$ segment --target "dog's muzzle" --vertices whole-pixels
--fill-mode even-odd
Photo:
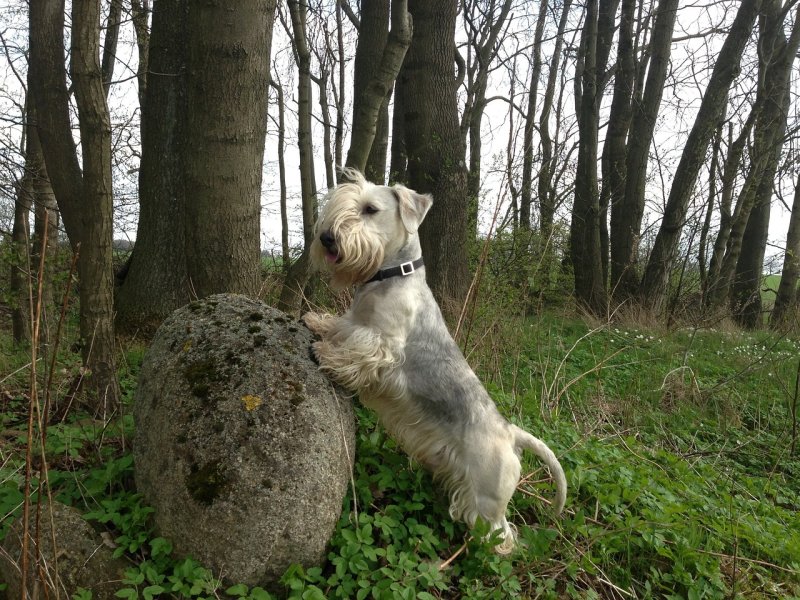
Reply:
[[[319,235],[320,242],[326,250],[326,261],[333,263],[339,262],[340,258],[339,253],[335,238],[329,231],[324,231]]]

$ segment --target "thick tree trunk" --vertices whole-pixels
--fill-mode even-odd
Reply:
[[[187,76],[185,71],[187,38],[186,27],[188,8],[187,0],[156,0],[149,46],[149,71],[141,119],[142,153],[139,175],[139,198],[140,210],[136,241],[125,279],[117,295],[117,322],[122,328],[132,331],[140,327],[151,330],[173,311],[191,300],[192,292],[186,261],[184,164],[186,99]]]
[[[355,59],[353,113],[351,142],[345,165],[364,171],[370,181],[383,182],[386,158],[386,136],[388,132],[388,103],[394,81],[396,80],[412,38],[412,22],[405,0],[395,0],[392,4],[392,31],[387,33],[389,10],[389,0],[364,3]]]
[[[464,301],[469,284],[467,230],[467,175],[464,146],[459,127],[456,80],[454,76],[454,37],[458,3],[454,0],[431,2],[427,0],[411,0],[408,7],[414,20],[414,36],[399,78],[402,91],[405,143],[408,159],[408,184],[420,193],[433,193],[434,203],[420,231],[421,244],[426,263],[427,279],[436,297],[447,313],[451,312]]]
[[[791,321],[789,317],[798,309],[798,282],[800,278],[800,176],[796,183],[792,209],[787,234],[786,246],[780,282],[770,320],[771,328],[780,329]]]
[[[260,259],[259,220],[263,150],[266,127],[266,88],[275,0],[251,0],[237,3],[235,8],[179,0],[158,0],[153,13],[147,92],[142,121],[143,153],[140,174],[140,217],[136,243],[126,278],[118,294],[118,320],[125,328],[150,327],[192,298],[222,291],[254,294],[258,290]]]
[[[603,180],[600,201],[601,208],[605,208],[604,214],[610,206],[612,231],[610,243],[612,278],[611,276],[611,293],[620,301],[625,297],[620,297],[615,269],[614,252],[617,247],[613,229],[620,205],[623,201],[626,176],[625,167],[627,134],[631,123],[632,110],[631,103],[635,78],[635,61],[633,39],[633,22],[636,4],[635,0],[622,0],[618,42],[618,46],[613,95],[605,143],[603,148],[602,161]]]
[[[742,0],[730,31],[722,47],[704,95],[692,129],[689,135],[674,177],[661,226],[656,237],[639,290],[639,298],[642,305],[658,311],[662,308],[668,291],[669,281],[690,198],[709,142],[727,100],[730,87],[738,74],[742,53],[748,41],[762,0]]]
[[[185,156],[185,194],[192,200],[186,203],[186,258],[193,290],[200,297],[221,292],[254,294],[258,291],[260,267],[260,201],[266,122],[267,87],[272,19],[267,18],[274,8],[274,0],[244,0],[238,0],[234,11],[225,3],[208,3],[189,0],[187,73],[191,83],[187,88],[187,117]]]
[[[649,151],[652,140],[670,58],[671,38],[677,13],[678,0],[660,0],[650,45],[646,84],[641,101],[632,103],[630,117],[631,121],[624,161],[624,165],[616,162],[624,176],[623,181],[617,181],[611,202],[611,286],[616,299],[622,301],[634,295],[639,284],[637,269],[641,223],[645,204],[645,188]]]

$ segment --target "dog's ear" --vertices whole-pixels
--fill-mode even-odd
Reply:
[[[401,185],[397,184],[392,188],[398,200],[400,216],[406,230],[411,234],[416,233],[432,204],[433,200],[429,194],[420,194]]]

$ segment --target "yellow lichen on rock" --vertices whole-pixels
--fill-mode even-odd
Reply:
[[[260,406],[263,401],[260,397],[248,394],[242,397],[242,401],[246,410],[249,412],[254,410]]]

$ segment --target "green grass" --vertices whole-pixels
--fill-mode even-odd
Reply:
[[[346,497],[325,567],[289,569],[282,582],[291,598],[791,598],[800,595],[800,449],[791,454],[792,415],[800,342],[772,334],[684,329],[673,332],[620,325],[591,326],[574,317],[548,314],[522,322],[504,318],[490,326],[472,328],[469,356],[503,413],[549,443],[563,462],[571,489],[563,518],[553,519],[545,501],[554,493],[535,458],[525,455],[526,479],[509,507],[523,544],[509,557],[497,557],[481,539],[486,532],[479,525],[474,533],[449,519],[445,497],[425,472],[411,464],[365,410],[360,408],[354,485]],[[81,508],[90,520],[112,532],[119,549],[134,565],[120,586],[119,597],[269,598],[263,589],[219,582],[202,564],[172,556],[170,542],[152,534],[148,509],[134,491],[128,440],[133,426],[128,417],[110,428],[93,427],[84,415],[74,414],[65,423],[49,428],[47,453],[52,465],[51,482],[59,498]],[[19,505],[23,437],[3,440],[0,474],[0,515]],[[26,405],[22,391],[6,383],[1,415],[5,429],[20,429]],[[127,350],[122,371],[123,387],[129,402],[143,348]]]

